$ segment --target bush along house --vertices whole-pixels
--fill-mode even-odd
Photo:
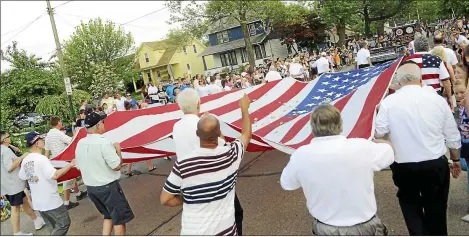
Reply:
[[[220,22],[214,24],[207,34],[208,34],[209,46],[198,56],[205,57],[213,55],[214,67],[206,72],[214,73],[228,70],[229,71],[237,70],[238,68],[247,64],[249,60],[244,39],[244,35],[240,25]],[[276,60],[277,58],[284,59],[291,53],[285,44],[282,44],[280,39],[271,39],[269,36],[270,32],[270,28],[265,26],[264,22],[260,20],[254,20],[248,24],[248,30],[253,47],[256,67],[264,63],[264,59],[271,59]]]

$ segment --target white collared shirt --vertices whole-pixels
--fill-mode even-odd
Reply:
[[[173,139],[175,143],[176,152],[177,160],[181,161],[191,153],[195,149],[200,147],[200,140],[196,133],[197,129],[197,124],[200,118],[196,115],[192,114],[185,114],[179,121],[174,124],[173,129]],[[218,142],[219,146],[223,146],[226,142],[222,139],[220,137]]]
[[[289,70],[290,76],[291,76],[295,78],[303,78],[304,76],[304,68],[301,64],[295,63],[291,63],[289,66]]]
[[[268,83],[269,82],[282,79],[282,77],[278,71],[269,71],[266,75],[265,79]]]
[[[442,156],[447,152],[447,147],[454,149],[460,148],[460,135],[453,115],[445,99],[431,90],[422,87],[418,85],[409,85],[401,88],[393,94],[388,96],[381,102],[378,114],[375,121],[376,137],[381,137],[388,133],[390,134],[390,140],[394,147],[396,154],[395,161],[399,163],[419,162],[437,159]]]
[[[72,137],[70,137],[63,132],[55,128],[51,128],[53,129],[50,129],[45,138],[45,150],[49,150],[51,154],[50,159],[54,158],[60,154],[61,152],[65,150],[72,141]]]
[[[357,52],[356,61],[358,66],[359,65],[369,65],[368,58],[372,57],[370,55],[370,51],[368,49],[362,48]]]
[[[348,139],[341,135],[313,138],[310,144],[301,147],[293,153],[288,164],[283,170],[280,180],[282,188],[286,190],[295,190],[301,187],[307,200],[307,208],[313,217],[326,224],[336,226],[351,226],[368,221],[376,214],[377,210],[373,179],[374,171],[378,171],[390,165],[394,160],[393,150],[390,145],[382,143],[376,143],[363,139]]]
[[[80,169],[84,184],[87,186],[104,186],[120,178],[120,171],[112,170],[119,165],[121,160],[117,154],[114,145],[102,135],[96,134],[88,134],[87,136],[79,141],[75,150],[76,167]]]
[[[316,67],[318,71],[318,75],[319,74],[330,71],[329,62],[326,57],[324,57],[322,56],[321,58],[315,61],[312,65],[312,67]]]

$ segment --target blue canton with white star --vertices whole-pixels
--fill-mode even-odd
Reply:
[[[429,54],[423,54],[422,57],[422,64],[423,68],[439,68],[442,61],[441,60],[438,56],[434,55],[427,53]]]
[[[345,72],[323,73],[317,80],[317,82],[303,101],[293,110],[289,112],[286,116],[290,116],[299,115],[311,112],[318,104],[329,103],[346,96],[353,91],[365,84],[391,66],[391,65],[398,60],[394,60],[382,64],[378,64],[373,67],[352,70]]]

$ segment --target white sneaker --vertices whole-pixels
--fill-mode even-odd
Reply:
[[[20,232],[14,233],[14,236],[33,236],[33,234],[31,233],[19,231]]]
[[[39,216],[34,221],[35,230],[39,230],[46,224],[43,218]]]

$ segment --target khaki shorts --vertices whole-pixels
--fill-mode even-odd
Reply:
[[[350,236],[362,235],[371,236],[388,236],[387,228],[376,215],[368,221],[353,226],[341,227],[328,225],[318,221],[316,218],[313,218],[313,235],[328,236],[341,236],[345,235]]]
[[[77,179],[71,179],[73,180],[69,180],[62,183],[63,185],[63,190],[69,190],[75,188],[76,180]]]

